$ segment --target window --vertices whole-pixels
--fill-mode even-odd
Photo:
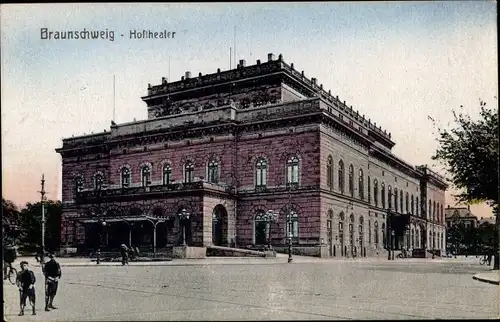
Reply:
[[[358,193],[359,199],[364,200],[364,183],[363,170],[361,169],[359,170],[358,187],[359,191]]]
[[[126,168],[122,168],[121,173],[121,184],[122,188],[125,188],[129,186],[130,184],[131,175],[130,173],[130,169]]]
[[[219,172],[220,174],[219,167],[219,163],[217,160],[213,160],[209,162],[208,167],[208,182],[213,183],[218,183],[219,179]]]
[[[373,193],[375,206],[379,207],[378,206],[378,181],[376,178],[374,181]]]
[[[327,186],[331,191],[333,188],[333,159],[331,155],[329,155],[327,161]]]
[[[429,200],[428,207],[427,218],[430,219],[431,219],[432,211],[432,202],[433,201]]]
[[[415,204],[416,208],[416,213],[417,217],[421,212],[420,211],[420,205],[418,196],[417,195]]]
[[[393,198],[392,192],[392,188],[390,184],[388,187],[388,208],[391,209],[392,207],[392,196]]]
[[[433,205],[432,216],[432,220],[435,221],[436,221],[436,203],[434,200]]]
[[[287,183],[291,183],[295,184],[299,183],[299,161],[297,157],[293,156],[288,159],[287,164]]]
[[[443,206],[441,203],[441,223],[444,223],[444,215]]]
[[[367,177],[368,189],[368,203],[371,203],[371,181],[370,176]]]
[[[411,195],[411,214],[413,215],[415,214],[414,209],[415,211],[414,204],[414,197],[415,196]]]
[[[141,181],[142,187],[145,187],[150,185],[151,183],[151,171],[150,167],[146,165],[147,166],[143,166],[141,170]]]
[[[378,223],[376,220],[374,223],[374,235],[375,241],[374,239],[375,245],[377,245],[379,244],[379,238]]]
[[[349,173],[348,184],[349,194],[352,196],[354,196],[354,169],[352,163],[349,167]]]
[[[78,174],[75,178],[75,192],[77,193],[82,191],[84,187],[84,180],[82,175],[80,174]]]
[[[404,213],[403,206],[404,205],[403,202],[403,190],[400,190],[400,200],[399,204],[400,202],[401,213]]]
[[[339,161],[339,166],[338,175],[339,179],[338,183],[340,192],[343,194],[345,190],[345,175],[344,164],[342,160]]]
[[[286,235],[287,237],[298,238],[299,236],[299,221],[297,213],[293,211],[290,212],[290,213],[286,215],[286,221],[285,225],[286,229]]]
[[[396,212],[398,212],[398,191],[395,187],[394,192],[394,207]]]
[[[385,184],[383,181],[381,184],[381,194],[382,208],[386,209],[386,199],[385,188]]]
[[[94,176],[94,189],[97,190],[101,190],[103,186],[104,180],[104,174],[103,176],[102,172],[97,172]]]
[[[194,166],[193,162],[189,161],[187,161],[184,166],[184,181],[185,183],[189,183],[193,181],[194,177],[193,178],[194,172]]]
[[[172,169],[170,164],[165,164],[163,167],[163,184],[166,185],[170,184],[172,180]]]
[[[261,158],[256,162],[256,178],[255,182],[257,187],[265,187],[267,184],[267,173],[268,169],[267,162],[265,159]]]

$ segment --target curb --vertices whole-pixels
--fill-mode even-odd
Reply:
[[[474,276],[472,278],[475,280],[482,282],[483,282],[495,285],[500,285],[500,281],[496,281],[483,278]]]

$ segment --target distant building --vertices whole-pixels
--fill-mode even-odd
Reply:
[[[446,221],[446,225],[448,228],[455,224],[462,223],[467,227],[475,228],[478,224],[478,219],[470,210],[470,206],[466,207],[452,207],[448,206],[445,210]]]
[[[477,226],[480,226],[485,223],[488,223],[492,225],[495,225],[495,218],[493,217],[485,218],[481,217],[478,221]]]
[[[236,69],[194,76],[187,71],[180,81],[170,82],[164,77],[160,84],[148,87],[146,96],[142,97],[148,112],[148,119],[121,124],[112,123],[109,131],[66,139],[56,151],[62,155],[62,190],[63,212],[61,226],[62,243],[83,249],[105,246],[114,249],[122,243],[156,248],[165,248],[185,242],[192,247],[217,245],[262,248],[270,242],[277,250],[286,248],[288,237],[293,243],[294,251],[304,254],[326,257],[367,256],[381,254],[391,239],[394,249],[411,248],[425,254],[428,250],[445,251],[446,230],[443,213],[447,185],[442,177],[425,166],[414,166],[397,157],[392,150],[395,143],[388,132],[322,87],[315,78],[309,78],[279,57],[269,54],[267,60],[248,67],[242,59]],[[266,223],[270,209],[279,215],[276,222]]]

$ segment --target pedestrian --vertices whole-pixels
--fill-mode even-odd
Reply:
[[[45,285],[45,311],[49,311],[49,309],[57,309],[53,305],[53,300],[56,295],[58,287],[58,282],[61,276],[61,268],[59,263],[55,260],[55,256],[53,254],[49,254],[50,260],[44,265],[43,270],[45,277],[46,284]]]
[[[490,251],[487,256],[488,267],[489,265],[490,267],[492,259],[492,255],[491,251]]]
[[[122,266],[126,265],[127,264],[128,266],[128,255],[129,257],[128,251],[129,251],[126,245],[124,244],[122,244],[121,247],[120,251],[121,251],[122,262]]]
[[[22,261],[20,264],[21,268],[21,272],[19,272],[17,276],[16,283],[19,289],[20,295],[20,311],[19,316],[24,316],[24,309],[26,305],[26,299],[29,298],[30,304],[32,308],[32,315],[36,315],[35,304],[36,300],[36,296],[35,287],[36,278],[33,272],[28,267],[28,262]]]

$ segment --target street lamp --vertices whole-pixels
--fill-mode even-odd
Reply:
[[[187,246],[186,241],[186,234],[184,221],[187,220],[189,220],[190,216],[190,213],[184,208],[177,214],[179,218],[179,224],[182,225],[182,231],[183,241],[182,246]]]
[[[293,259],[292,256],[292,232],[293,226],[292,217],[292,213],[290,212],[288,212],[287,216],[286,216],[288,228],[287,230],[288,246],[288,263],[291,263]]]
[[[100,250],[102,242],[102,233],[105,228],[107,224],[104,220],[99,220],[99,239],[98,244],[96,264],[100,264],[100,254],[101,256]]]

